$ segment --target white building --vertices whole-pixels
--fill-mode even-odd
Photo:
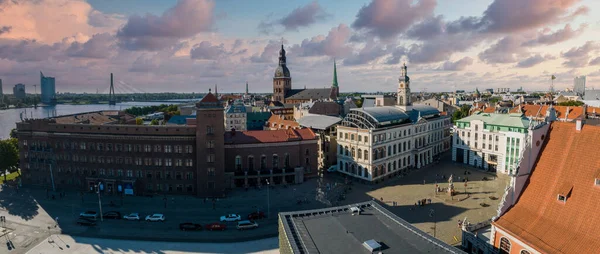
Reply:
[[[582,97],[585,95],[586,76],[578,76],[580,77],[575,77],[574,80],[573,92]]]
[[[228,130],[234,129],[238,131],[244,131],[248,129],[246,124],[247,118],[246,107],[241,100],[236,100],[232,105],[228,106],[225,110],[225,129]]]
[[[437,109],[426,105],[412,105],[410,90],[410,81],[407,75],[407,67],[403,66],[399,83],[397,101],[395,106],[364,107],[351,109],[337,129],[338,155],[337,170],[352,177],[369,182],[373,181],[377,182],[396,175],[411,168],[419,168],[432,163],[441,152],[450,149],[450,118],[441,115]]]
[[[453,161],[470,165],[476,167],[511,175],[517,174],[517,166],[530,136],[534,133],[540,131],[545,131],[540,128],[543,124],[543,122],[532,121],[524,116],[522,112],[518,113],[502,114],[478,112],[470,116],[456,121],[454,128],[452,155]]]

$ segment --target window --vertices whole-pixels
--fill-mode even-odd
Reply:
[[[355,137],[355,135],[353,134],[349,135],[351,136],[351,140],[354,141]]]
[[[117,172],[117,177],[122,177],[123,175],[123,170],[122,169],[118,169]]]
[[[267,168],[267,159],[265,155],[262,155],[261,158],[260,165],[260,169],[262,170]]]
[[[207,135],[214,134],[214,127],[212,126],[206,126],[206,133]]]
[[[362,159],[362,149],[359,148],[357,154],[358,159]]]
[[[133,146],[131,144],[127,144],[125,147],[127,152],[132,152],[132,148]]]
[[[475,125],[475,131],[478,131],[478,125]]]
[[[275,169],[279,168],[279,158],[277,154],[273,154],[272,159],[272,168]]]
[[[192,167],[193,165],[193,160],[191,159],[186,159],[186,166],[188,167]]]
[[[144,145],[144,152],[151,152],[151,145]]]
[[[101,175],[105,175],[105,169],[100,168],[102,169],[99,170],[99,174]]]
[[[214,148],[215,144],[215,141],[213,140],[209,140],[207,141],[206,142],[206,148]]]
[[[208,176],[215,176],[215,168],[207,168],[207,172]]]
[[[235,157],[235,169],[239,171],[243,170],[242,169],[242,162],[241,155],[240,157],[239,155]]]
[[[368,143],[368,137],[366,136],[365,135],[364,142]]]
[[[254,171],[254,157],[252,156],[248,156],[248,162],[247,160],[248,166],[248,170],[252,171],[253,169]]]
[[[182,147],[183,146],[177,145],[175,147],[175,153],[182,153],[183,152]]]
[[[181,172],[177,171],[179,172],[176,172],[176,178],[177,180],[181,180],[182,176]]]
[[[498,142],[499,140],[499,136],[495,136],[495,141]]]
[[[155,145],[154,148],[154,152],[160,152],[163,150],[161,148],[163,147],[160,145]]]
[[[133,170],[128,170],[126,171],[127,177],[133,177]]]
[[[183,160],[181,159],[177,159],[175,160],[176,166],[182,166],[183,164]]]
[[[358,135],[358,141],[361,142],[362,140],[362,136],[360,135]]]
[[[143,172],[140,170],[135,171],[137,172],[137,178],[142,178],[143,176]]]
[[[470,132],[468,132],[467,135],[467,137],[471,138],[470,137]]]
[[[162,178],[162,174],[161,171],[156,171],[155,176],[156,179],[161,179]]]
[[[495,145],[495,151],[498,151],[498,145]]]
[[[306,149],[305,151],[305,155],[308,156],[309,156],[310,152],[309,149]]]
[[[348,133],[345,133],[344,135],[344,139],[348,139]]]
[[[148,166],[152,165],[152,159],[150,158],[144,158],[144,165]]]
[[[287,152],[284,156],[284,167],[286,168],[290,168],[290,158],[288,153]]]
[[[168,158],[166,159],[165,160],[165,166],[169,166],[168,167],[172,166],[172,159]]]
[[[207,157],[207,162],[212,163],[216,162],[215,161],[215,154],[208,154]]]
[[[600,178],[596,178],[595,181],[595,186],[600,186]]]
[[[155,158],[154,161],[154,165],[157,166],[162,166],[162,159],[158,158]]]
[[[186,179],[189,180],[193,180],[193,172],[187,172],[186,175]]]
[[[368,150],[364,150],[364,158],[365,160],[369,160],[369,155]]]
[[[185,148],[185,152],[188,153],[193,153],[193,149],[192,145],[186,145]]]
[[[170,145],[165,145],[164,148],[164,152],[167,153],[171,153],[172,151],[172,146]]]
[[[510,241],[505,237],[502,237],[500,241],[500,243],[499,254],[508,254],[510,253],[511,245]]]
[[[152,172],[151,171],[147,171],[146,173],[146,177],[149,179],[153,178],[152,177]]]
[[[557,198],[558,200],[559,201],[566,202],[567,197],[563,195],[559,194]]]

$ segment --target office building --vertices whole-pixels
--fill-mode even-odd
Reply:
[[[41,98],[41,102],[45,104],[55,104],[56,100],[55,82],[55,78],[53,77],[48,77],[44,76],[42,72],[40,72],[40,80]]]
[[[279,235],[279,252],[283,254],[318,253],[409,253],[413,254],[424,253],[452,253],[459,254],[466,253],[439,240],[427,233],[420,230],[375,202],[366,202],[342,206],[311,210],[278,213]]]
[[[25,85],[18,83],[20,84],[16,84],[13,88],[13,95],[14,95],[16,99],[22,99],[26,98],[26,94]]]
[[[583,98],[585,95],[586,76],[580,76],[574,78],[573,88],[573,92],[579,96]]]
[[[227,131],[234,129],[238,131],[243,131],[247,130],[247,119],[246,106],[244,105],[242,100],[238,99],[234,101],[234,103],[228,106],[225,110],[225,127]]]
[[[450,117],[442,116],[438,110],[428,105],[413,105],[410,93],[410,82],[407,72],[407,67],[403,65],[399,81],[397,101],[395,106],[382,106],[355,108],[350,110],[337,129],[338,157],[338,171],[351,177],[367,182],[378,182],[404,172],[411,168],[419,168],[432,163],[441,153],[450,149]]]

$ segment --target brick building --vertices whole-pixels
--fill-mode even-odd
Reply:
[[[165,126],[141,126],[131,124],[133,118],[129,115],[112,111],[93,112],[45,119],[29,119],[17,124],[23,184],[45,187],[51,189],[74,189],[86,191],[101,183],[103,192],[114,193],[136,194],[154,193],[185,194],[211,197],[224,195],[227,190],[235,187],[235,166],[225,163],[231,156],[242,155],[247,157],[249,146],[258,159],[260,155],[268,155],[271,160],[276,147],[290,146],[290,148],[276,149],[284,161],[284,153],[289,153],[291,163],[285,171],[300,175],[289,179],[286,183],[300,183],[305,175],[313,174],[317,163],[311,159],[305,164],[305,157],[316,154],[318,148],[316,135],[309,130],[296,130],[295,137],[289,133],[285,133],[286,139],[255,139],[250,143],[239,144],[231,143],[230,133],[226,133],[224,123],[224,111],[222,105],[214,95],[209,93],[200,102],[196,103],[196,118],[187,120],[187,125]],[[238,136],[256,136],[260,137],[283,136],[279,131],[259,131],[251,134],[238,131]],[[280,176],[279,168],[267,163],[267,171],[261,171],[261,177]],[[297,147],[291,145],[299,142],[303,145]],[[309,155],[304,154],[308,149]]]

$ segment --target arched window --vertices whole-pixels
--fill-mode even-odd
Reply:
[[[242,167],[242,160],[241,155],[240,157],[239,155],[235,157],[235,168],[237,171],[241,171]]]
[[[510,241],[506,237],[502,237],[500,240],[499,254],[508,254],[510,253],[511,245]]]
[[[358,159],[361,159],[362,157],[362,149],[359,148],[358,151],[357,155]]]
[[[364,159],[367,160],[369,159],[369,154],[368,150],[364,150]]]
[[[339,154],[342,155],[344,154],[344,150],[343,146],[339,145],[338,146]]]
[[[267,167],[267,159],[266,155],[261,155],[260,168],[262,170],[266,169]]]
[[[290,168],[290,158],[288,153],[285,153],[284,158],[284,167],[286,168]]]
[[[344,139],[348,139],[348,133],[345,133],[344,135]]]
[[[346,162],[345,164],[344,171],[347,172],[348,172],[348,163]]]
[[[344,149],[345,156],[348,156],[349,154],[349,150],[347,146],[345,146]]]
[[[352,147],[351,150],[351,155],[353,158],[357,155],[356,154],[355,152],[356,152],[354,147]]]
[[[275,169],[279,168],[279,158],[277,154],[273,154],[272,159],[272,168]]]
[[[253,169],[254,171],[254,157],[252,156],[248,156],[248,162],[247,160],[248,166],[248,170],[252,171]]]
[[[355,139],[355,135],[353,134],[351,134],[351,140],[353,141]]]

